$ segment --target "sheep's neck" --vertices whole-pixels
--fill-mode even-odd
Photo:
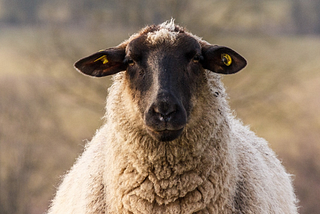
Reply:
[[[133,213],[166,213],[173,210],[183,213],[190,213],[202,210],[207,209],[207,205],[213,202],[218,206],[226,207],[228,202],[226,183],[229,183],[229,172],[231,165],[228,161],[228,152],[227,148],[223,148],[221,142],[215,142],[213,138],[206,147],[199,147],[179,144],[159,143],[157,148],[153,148],[148,151],[141,152],[138,147],[141,147],[141,141],[139,144],[129,143],[133,147],[127,146],[125,151],[121,150],[121,154],[127,157],[118,173],[117,178],[118,189],[121,193],[122,208]],[[146,148],[143,144],[141,148]]]

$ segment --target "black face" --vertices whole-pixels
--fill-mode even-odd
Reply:
[[[172,44],[164,43],[152,45],[146,41],[146,37],[140,37],[134,40],[128,45],[126,58],[125,60],[128,66],[126,74],[134,99],[139,100],[138,105],[148,133],[154,138],[159,141],[171,141],[177,138],[182,132],[188,120],[192,108],[191,95],[197,90],[197,86],[202,85],[203,77],[203,69],[200,63],[201,55],[201,47],[197,40],[183,34],[177,37],[176,41]]]

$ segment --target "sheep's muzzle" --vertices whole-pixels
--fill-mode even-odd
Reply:
[[[183,106],[173,94],[168,91],[162,91],[157,95],[155,100],[148,109],[145,115],[145,125],[146,123],[148,133],[154,138],[159,141],[171,141],[179,137],[183,130],[187,122],[187,115],[186,111]]]

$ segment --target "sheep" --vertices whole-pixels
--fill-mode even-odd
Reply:
[[[62,213],[139,213],[143,214],[204,213],[235,213],[274,214],[297,213],[297,200],[293,189],[291,178],[264,139],[258,137],[231,113],[225,89],[221,81],[221,74],[233,74],[245,67],[247,62],[241,55],[228,47],[212,45],[177,25],[171,20],[158,25],[147,26],[116,47],[97,52],[76,62],[74,67],[84,74],[95,77],[113,75],[113,83],[109,90],[106,107],[106,122],[86,147],[84,152],[65,176],[48,211],[49,214]]]

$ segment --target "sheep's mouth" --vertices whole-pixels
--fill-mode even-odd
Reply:
[[[183,128],[175,130],[163,129],[165,130],[159,130],[159,131],[148,128],[147,129],[148,132],[155,140],[163,142],[173,141],[174,140],[180,136],[184,128],[183,126]]]

